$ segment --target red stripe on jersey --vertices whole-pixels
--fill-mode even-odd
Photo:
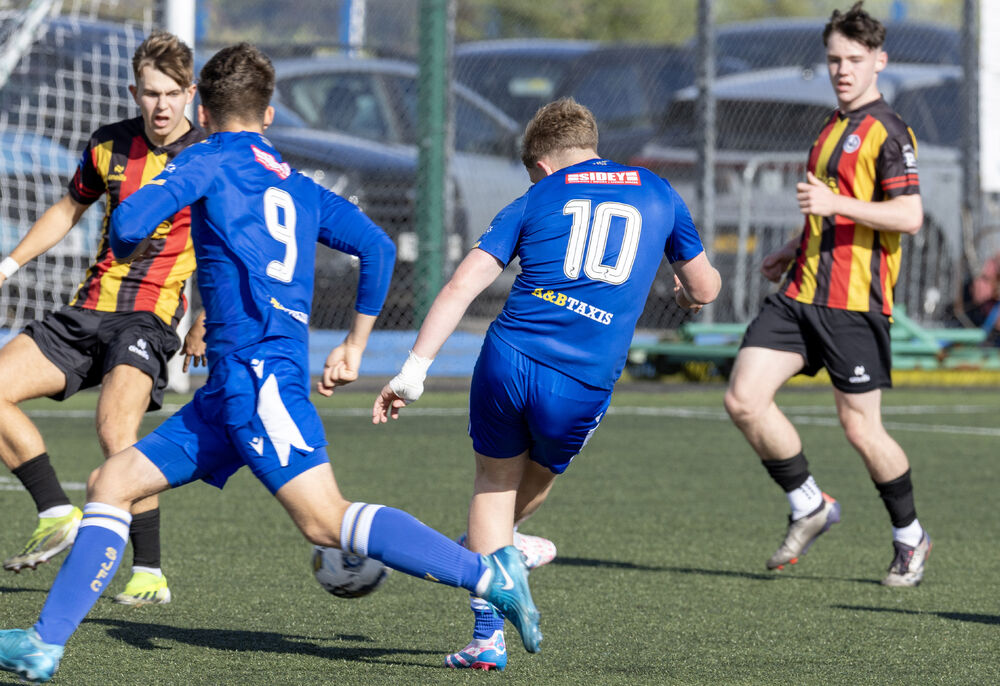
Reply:
[[[806,252],[810,230],[808,217],[806,218],[805,225],[797,256],[793,265],[792,270],[793,274],[785,294],[789,297],[795,299],[799,294],[803,268],[807,257]]]
[[[165,244],[160,256],[154,261],[140,287],[135,299],[134,309],[154,311],[165,281],[170,274],[178,258],[182,255],[189,236],[190,228],[190,207],[185,207],[172,218],[172,227],[164,239]]]
[[[828,295],[826,305],[833,308],[846,309],[848,300],[852,263],[852,255],[854,246],[855,222],[838,214],[835,218],[835,231]],[[849,136],[854,136],[860,142],[848,152],[845,143],[838,161],[838,188],[840,194],[849,197],[857,197],[854,186],[858,157],[866,138],[872,127],[877,121],[873,116],[866,116]]]
[[[815,174],[816,172],[816,167],[825,139],[829,136],[832,129],[839,120],[839,110],[831,116],[819,135],[811,150],[807,166],[808,170]]]
[[[125,178],[120,184],[117,201],[119,203],[141,187],[142,175],[147,160],[148,148],[142,136],[138,135],[132,138],[125,173]],[[81,307],[93,309],[97,306],[101,291],[101,282],[104,275],[113,263],[114,256],[109,244],[104,258],[97,266],[95,273],[100,276],[94,280]]]

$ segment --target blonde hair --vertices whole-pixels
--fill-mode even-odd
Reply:
[[[566,97],[547,104],[540,108],[526,127],[521,150],[521,159],[527,169],[533,169],[538,160],[559,151],[573,149],[596,150],[598,143],[598,131],[596,121],[591,111],[570,97]]]

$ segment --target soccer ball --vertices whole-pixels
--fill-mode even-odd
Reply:
[[[338,597],[347,598],[356,598],[365,596],[376,590],[390,574],[391,569],[374,559],[342,551],[338,548],[314,546],[312,557],[312,564],[315,577],[321,586],[330,593]]]

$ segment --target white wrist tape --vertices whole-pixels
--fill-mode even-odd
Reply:
[[[407,404],[417,400],[423,392],[423,384],[429,367],[433,361],[433,358],[426,358],[418,356],[411,350],[399,373],[389,382],[389,388]]]
[[[0,272],[5,278],[9,278],[15,273],[16,273],[20,266],[14,259],[9,256],[0,261]]]

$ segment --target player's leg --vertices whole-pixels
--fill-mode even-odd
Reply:
[[[538,626],[538,614],[527,586],[527,571],[517,550],[510,545],[485,556],[473,553],[401,510],[380,505],[348,502],[341,495],[332,470],[322,450],[313,450],[323,456],[324,462],[313,466],[273,490],[273,483],[266,483],[310,542],[377,559],[392,568],[416,577],[467,589],[493,603],[519,630],[526,649],[530,652],[538,652],[541,636]]]
[[[917,586],[923,578],[925,563],[931,549],[931,540],[918,521],[914,504],[909,462],[903,450],[884,428],[881,417],[881,389],[891,387],[891,357],[890,324],[887,316],[877,313],[822,310],[820,332],[826,332],[824,360],[834,386],[838,415],[848,441],[860,454],[890,515],[893,534],[893,558],[883,584],[895,586]]]
[[[795,564],[818,537],[839,520],[839,504],[821,491],[810,473],[798,432],[774,401],[776,393],[791,377],[800,372],[814,374],[819,367],[809,359],[810,349],[806,331],[805,307],[784,297],[770,296],[759,315],[748,328],[733,368],[724,401],[727,412],[758,455],[772,480],[785,492],[791,510],[784,540],[765,565],[770,569],[781,569],[787,563]]]
[[[137,442],[139,426],[148,407],[153,381],[147,372],[127,364],[121,364],[112,368],[103,378],[97,409],[96,422],[99,441],[106,457],[113,455]],[[134,502],[131,510],[132,518],[130,537],[133,548],[132,575],[125,589],[115,597],[115,602],[132,605],[161,604],[170,602],[171,594],[161,570],[160,547],[160,513],[156,495]]]
[[[57,669],[66,643],[115,574],[126,544],[131,515],[129,510],[135,501],[165,490],[170,485],[163,474],[143,453],[132,447],[114,456],[101,466],[92,481],[76,541],[55,580],[40,614],[39,620],[32,629],[0,631],[0,667],[34,681],[47,681]]]
[[[25,400],[59,394],[66,387],[66,375],[43,354],[35,340],[26,334],[19,334],[0,350],[0,458],[19,480],[34,500],[39,517],[38,525],[26,544],[19,553],[5,560],[4,568],[15,572],[26,567],[32,569],[72,545],[80,518],[80,511],[72,506],[50,463],[43,439],[37,428],[18,405]]]
[[[526,465],[518,489],[514,514],[514,544],[525,556],[529,570],[545,565],[555,559],[557,552],[555,544],[550,540],[540,536],[528,534],[519,531],[520,526],[538,509],[548,496],[555,481],[557,475],[544,466],[529,460]]]
[[[923,578],[925,563],[931,549],[931,539],[918,520],[915,506],[910,466],[904,451],[885,429],[881,419],[881,390],[875,390],[857,394],[835,390],[838,415],[848,440],[861,456],[889,514],[892,525],[894,553],[888,574],[882,584],[894,586],[917,586]]]
[[[97,414],[97,432],[106,457],[137,442],[139,426],[146,411],[161,407],[167,380],[167,363],[181,344],[175,332],[151,312],[113,313],[104,318],[100,331],[103,352],[99,361],[103,374]],[[123,592],[115,597],[116,602],[130,605],[163,604],[171,601],[171,593],[161,569],[160,514],[158,499],[154,496],[134,504],[132,510],[133,518],[130,534],[133,552],[132,575]]]

